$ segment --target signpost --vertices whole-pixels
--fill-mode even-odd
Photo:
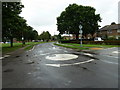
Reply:
[[[83,33],[82,29],[82,25],[79,25],[80,32],[79,30],[79,32],[81,36],[80,46],[82,47],[82,33]]]

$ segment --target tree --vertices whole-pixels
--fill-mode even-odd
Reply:
[[[78,39],[79,33],[79,27],[77,27],[81,24],[83,26],[82,31],[83,29],[83,35],[92,34],[92,36],[97,29],[98,31],[99,24],[98,26],[98,22],[101,22],[100,14],[95,14],[95,10],[96,11],[93,7],[88,6],[84,6],[75,4],[70,4],[65,10],[65,12],[64,10],[58,18],[57,16],[57,28],[60,33],[61,34],[66,33],[64,32],[71,34],[76,34],[76,39]]]
[[[13,38],[17,36],[15,35],[20,35],[16,33],[20,32],[19,31],[20,29],[20,25],[19,27],[20,24],[19,21],[21,18],[19,15],[22,10],[22,9],[24,6],[19,3],[21,2],[2,2],[2,30],[3,34],[2,37],[5,38],[9,38],[11,43],[11,48],[13,45]]]
[[[115,25],[117,23],[113,22],[112,21],[111,25]]]
[[[19,15],[22,11],[22,9],[24,6],[20,4],[22,3],[18,2],[3,2],[2,5],[2,10],[3,8],[2,13],[2,25],[3,23],[2,30],[3,34],[2,36],[3,40],[5,38],[6,40],[6,38],[10,39],[11,45],[12,48],[13,44],[13,38],[17,38],[18,40],[22,40],[20,39],[25,38],[21,41],[23,41],[23,44],[25,44],[25,40],[33,40],[37,39],[38,35],[38,32],[32,28],[33,27],[27,25],[26,20],[22,17],[19,16]]]
[[[44,31],[40,34],[39,39],[40,39],[44,41],[46,40],[47,42],[50,38],[51,40],[51,35],[47,30],[46,32]]]

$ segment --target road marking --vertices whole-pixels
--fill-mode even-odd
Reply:
[[[67,66],[77,65],[86,63],[94,61],[94,59],[91,59],[86,61],[80,62],[69,64],[46,64],[44,65],[56,67]]]
[[[89,53],[83,53],[85,55],[94,57],[93,56],[93,55]]]
[[[34,50],[35,46],[32,46],[34,47],[30,50],[28,51],[30,51]]]
[[[11,55],[6,55],[2,57],[0,57],[0,59],[3,59],[9,57]]]
[[[4,58],[11,56],[9,55],[5,55]]]
[[[0,59],[3,59],[5,57],[0,57]]]
[[[60,64],[46,64],[44,65],[56,67],[60,67]]]
[[[54,54],[50,56],[46,56],[46,59],[57,61],[61,61],[74,59],[78,58],[78,56],[73,54]]]

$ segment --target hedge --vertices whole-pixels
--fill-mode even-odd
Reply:
[[[103,41],[82,41],[84,45],[85,44],[100,44],[103,45],[101,44],[110,45],[120,45],[120,40],[107,40]],[[80,43],[80,41],[76,40],[64,40],[66,41],[62,40],[61,43]]]

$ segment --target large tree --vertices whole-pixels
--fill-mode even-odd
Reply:
[[[95,8],[89,6],[85,6],[74,4],[70,4],[65,10],[65,12],[64,10],[58,18],[57,16],[57,26],[58,30],[60,33],[61,34],[66,33],[64,32],[71,34],[76,34],[76,39],[78,39],[79,33],[79,26],[80,24],[84,27],[82,29],[83,31],[83,35],[86,36],[88,34],[92,34],[92,36],[97,29],[98,31],[99,24],[98,26],[98,22],[101,22],[100,14],[95,14],[95,10],[96,12]]]
[[[51,40],[51,35],[47,30],[46,32],[44,31],[39,35],[39,39],[44,41],[46,41],[44,40],[49,41],[50,38]]]
[[[11,43],[11,48],[13,45],[13,38],[17,36],[15,35],[20,35],[18,33],[21,27],[20,24],[21,22],[20,21],[21,17],[18,15],[21,13],[22,9],[24,6],[20,4],[22,3],[18,2],[2,2],[2,30],[3,34],[2,37],[5,38],[9,38]]]

